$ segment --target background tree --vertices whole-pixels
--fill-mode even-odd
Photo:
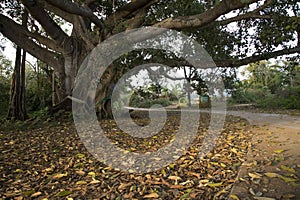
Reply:
[[[253,103],[259,107],[268,108],[283,108],[287,109],[289,108],[293,109],[300,108],[300,67],[298,62],[292,61],[279,62],[273,63],[265,61],[260,61],[260,62],[248,65],[245,70],[245,74],[247,74],[248,78],[244,80],[239,82],[232,94],[232,98],[234,102],[239,103]]]
[[[1,101],[0,108],[0,116],[8,115],[7,114],[9,102],[10,83],[11,75],[13,70],[11,61],[4,56],[2,55],[0,55],[0,95],[0,103]]]
[[[299,5],[296,0],[286,0],[282,1],[276,0],[224,0],[220,1],[194,0],[169,0],[165,1],[155,0],[143,0],[129,1],[121,0],[109,1],[87,0],[11,0],[5,0],[1,3],[0,26],[0,31],[3,35],[26,51],[49,65],[54,70],[60,91],[59,103],[65,100],[72,92],[77,71],[83,60],[94,47],[109,37],[123,31],[144,26],[162,27],[182,31],[199,41],[212,56],[218,67],[236,67],[264,59],[271,58],[286,54],[299,53],[299,26]],[[102,80],[100,89],[98,93],[97,100],[109,99],[111,91],[119,75],[117,71],[123,66],[113,65],[108,70]],[[29,13],[30,21],[27,27],[22,27],[18,18],[24,6]],[[65,31],[62,24],[72,24],[70,32]],[[177,63],[176,66],[184,66],[188,63]],[[108,105],[103,102],[103,106]]]

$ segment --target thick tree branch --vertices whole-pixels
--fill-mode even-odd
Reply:
[[[292,54],[296,53],[300,53],[300,48],[298,45],[297,47],[286,49],[284,49],[276,51],[264,53],[259,55],[255,55],[241,59],[237,60],[216,60],[214,61],[218,67],[238,67],[244,65],[245,65],[256,62],[262,60],[266,60],[271,58],[275,58],[279,56]]]
[[[74,2],[67,0],[46,0],[48,3],[62,10],[72,14],[78,15],[89,18],[92,22],[96,24],[98,27],[103,28],[103,25],[100,19],[95,15],[93,13],[88,7],[83,7],[79,5]]]
[[[21,0],[24,5],[29,11],[32,16],[38,21],[50,37],[54,39],[57,42],[61,44],[63,44],[68,38],[68,36],[60,27],[48,14],[43,8],[36,0]]]
[[[136,11],[133,13],[134,17],[124,22],[128,24],[127,29],[128,30],[132,29],[137,28],[142,25],[144,21],[144,18],[146,15],[147,8],[148,9],[154,4],[160,1],[158,1],[158,0],[156,1],[152,1],[147,4],[137,11]]]
[[[159,1],[157,0],[135,0],[137,1],[132,1],[132,2],[125,5],[119,9],[114,13],[110,16],[108,18],[105,22],[105,24],[112,25],[114,24],[123,18],[127,17],[128,16],[134,12],[142,8],[150,3],[155,3]]]
[[[173,18],[168,18],[164,20],[153,25],[153,26],[167,28],[174,29],[195,28],[204,26],[214,21],[219,17],[224,14],[229,13],[230,11],[245,7],[248,3],[244,3],[244,1],[238,0],[223,0],[217,5],[211,9],[203,13],[191,16],[185,16]],[[246,2],[253,3],[259,1],[257,0],[250,0]]]
[[[84,22],[81,16],[76,16],[75,18],[74,16],[74,21],[73,26],[76,33],[85,43],[86,44],[88,49],[91,50],[96,46],[99,40],[99,37],[95,34],[94,34],[86,27]]]
[[[15,44],[23,49],[28,52],[35,57],[47,63],[52,67],[58,71],[61,71],[63,67],[63,61],[60,55],[56,53],[50,51],[46,49],[41,47],[27,37],[27,35],[23,33],[25,32],[20,31],[20,27],[22,27],[22,26],[16,23],[7,17],[1,14],[0,15],[0,32],[6,37],[10,40],[14,42]]]
[[[68,22],[73,23],[73,21],[74,15],[65,11],[62,10],[50,4],[45,1],[41,0],[38,0],[38,1],[40,4],[42,6],[47,10],[51,12],[60,17]]]
[[[274,1],[272,0],[267,0],[263,5],[252,11],[247,13],[230,18],[223,20],[219,21],[220,25],[226,25],[233,22],[240,21],[246,19],[270,19],[273,17],[270,15],[261,15],[260,12],[261,11],[268,7]]]
[[[217,60],[214,60],[215,65],[210,65],[213,63],[202,60],[198,60],[196,64],[196,66],[189,63],[185,60],[177,60],[169,61],[171,60],[166,60],[166,62],[161,62],[161,64],[165,64],[170,67],[182,67],[184,66],[204,68],[224,67],[224,68],[229,67],[238,67],[259,61],[278,57],[279,56],[287,55],[296,53],[300,53],[300,48],[299,46],[287,49],[264,53],[259,55],[255,55],[240,59]]]

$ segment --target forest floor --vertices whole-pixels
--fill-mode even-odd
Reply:
[[[256,112],[254,113],[242,111],[229,111],[229,114],[242,117],[248,120],[252,126],[249,130],[253,133],[251,144],[251,146],[248,150],[246,162],[243,163],[239,171],[237,180],[234,184],[230,195],[232,199],[253,199],[269,200],[276,199],[300,199],[300,186],[299,182],[300,174],[300,117],[298,111],[293,111],[289,113],[286,111],[278,111],[275,113],[261,113]]]
[[[34,128],[7,128],[0,128],[0,199],[114,199],[118,200],[126,199],[245,199],[271,200],[276,199],[300,199],[300,152],[299,148],[300,138],[300,117],[296,114],[291,115],[281,114],[252,113],[248,111],[229,111],[224,127],[213,150],[204,157],[199,158],[198,153],[207,134],[209,114],[205,113],[201,115],[200,125],[197,136],[193,143],[178,160],[156,171],[140,174],[118,171],[102,163],[92,156],[86,149],[79,138],[72,120],[50,119],[40,123]],[[105,135],[116,145],[130,152],[143,153],[147,151],[154,151],[173,141],[179,122],[178,116],[170,116],[164,128],[160,133],[148,138],[138,139],[121,132],[113,120],[103,120],[100,124],[105,131]],[[137,124],[148,124],[146,119],[137,119]]]

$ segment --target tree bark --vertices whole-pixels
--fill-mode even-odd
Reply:
[[[15,63],[15,66],[13,74],[11,83],[9,108],[7,118],[9,120],[19,120],[24,121],[29,118],[28,117],[27,112],[26,114],[25,100],[25,67],[26,53],[24,50],[22,56],[22,49],[19,47],[17,47]]]

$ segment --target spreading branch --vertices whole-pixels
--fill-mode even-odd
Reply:
[[[105,22],[105,24],[109,25],[113,25],[120,20],[125,18],[132,14],[133,13],[137,11],[150,3],[154,3],[159,1],[155,0],[138,0],[136,1],[132,1],[132,2],[125,5],[119,9],[114,13],[110,16],[108,18]]]
[[[72,14],[68,12],[62,10],[57,7],[54,6],[50,4],[45,1],[41,0],[38,0],[38,3],[42,6],[47,10],[62,18],[63,19],[68,22],[73,23],[73,20],[75,15]]]
[[[253,3],[259,1],[257,0],[251,0],[246,3],[244,1],[238,0],[224,0],[217,4],[216,6],[205,12],[200,14],[189,16],[171,17],[164,20],[153,25],[159,27],[174,29],[195,28],[202,27],[210,23],[215,21],[217,18],[234,10],[239,9],[244,7],[249,3]]]
[[[233,17],[223,20],[219,21],[220,25],[225,25],[229,24],[233,22],[239,21],[247,19],[270,19],[273,17],[270,15],[261,15],[260,12],[269,6],[274,1],[272,0],[267,0],[263,5],[252,11],[248,12],[244,14]]]
[[[63,66],[63,60],[60,55],[54,52],[48,50],[36,44],[36,43],[29,39],[23,27],[4,15],[0,14],[0,32],[6,37],[10,40],[14,42],[15,44],[28,52],[35,57],[47,63],[52,67],[58,71],[60,71]],[[24,31],[19,31],[22,30]]]
[[[241,59],[237,60],[216,60],[215,62],[217,66],[222,67],[238,67],[244,65],[245,65],[256,62],[262,60],[266,60],[280,56],[293,54],[298,53],[300,53],[300,47],[298,46],[296,47],[291,48],[287,49],[284,49],[276,51],[264,53],[259,55],[255,55]]]
[[[32,16],[38,21],[50,37],[58,43],[63,44],[68,38],[68,36],[61,28],[48,14],[40,4],[35,0],[21,0],[24,5],[29,11]]]
[[[100,19],[95,15],[93,13],[89,8],[90,7],[83,7],[79,5],[74,2],[67,0],[46,0],[48,3],[62,10],[75,15],[78,15],[89,18],[89,19],[99,27],[102,28],[104,27]]]

